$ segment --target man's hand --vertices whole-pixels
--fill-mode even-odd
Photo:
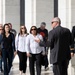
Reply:
[[[71,57],[74,57],[74,53],[71,53]]]
[[[74,57],[74,48],[70,48],[71,52],[71,57]]]

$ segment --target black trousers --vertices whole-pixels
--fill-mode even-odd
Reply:
[[[35,75],[35,64],[36,64],[36,69],[37,75],[41,75],[41,53],[37,54],[31,54],[31,57],[29,57],[29,63],[30,75]],[[36,62],[36,63],[35,63],[35,62]]]
[[[4,75],[9,75],[10,69],[11,71],[12,63],[13,52],[12,48],[11,50],[7,50],[3,49],[2,52],[3,56],[4,68]]]
[[[68,60],[64,60],[64,61],[53,64],[53,69],[54,75],[68,75],[67,70],[69,62]]]
[[[45,68],[48,67],[48,56],[46,55],[44,56],[45,64]]]
[[[48,54],[44,55],[45,64],[45,68],[48,67],[48,55],[46,55]],[[47,51],[46,46],[45,48],[44,46],[45,50],[45,54]]]
[[[19,70],[22,71],[24,72],[22,73],[26,73],[27,61],[27,59],[26,52],[22,52],[18,51],[17,54],[18,52],[19,60]]]

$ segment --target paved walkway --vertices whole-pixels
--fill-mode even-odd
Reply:
[[[10,75],[20,75],[19,70],[18,66],[19,67],[18,65],[19,61],[17,54],[16,57],[14,59],[13,64],[13,68],[11,70]],[[52,68],[51,66],[49,69],[50,70],[45,71],[43,66],[42,69],[41,75],[53,75]],[[29,66],[28,68],[29,61],[27,59],[27,68],[26,75],[30,75],[29,72]],[[2,75],[4,74],[0,72],[0,75]],[[36,74],[35,73],[35,75],[36,75]]]
[[[11,70],[10,75],[20,75],[18,67],[18,64],[13,64],[13,68]],[[46,71],[45,72],[44,67],[42,67],[42,71],[41,75],[53,75],[52,68],[48,68],[50,69]],[[26,75],[30,75],[29,72],[29,67],[27,67]],[[0,72],[0,75],[2,75],[4,74]],[[36,75],[36,74],[35,73],[35,75]]]

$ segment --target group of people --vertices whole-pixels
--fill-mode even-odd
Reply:
[[[44,58],[45,62],[45,65],[44,63],[45,69],[46,71],[48,68],[48,59],[46,54],[44,53],[46,53],[45,49],[46,51],[45,47],[41,47],[37,41],[39,38],[42,42],[45,38],[45,41],[48,40],[46,38],[48,38],[48,33],[47,29],[45,29],[46,24],[43,22],[42,21],[40,28],[37,28],[36,26],[32,26],[30,29],[30,34],[27,33],[27,30],[25,26],[21,26],[20,28],[20,32],[16,35],[15,40],[15,45],[17,53],[19,57],[19,65],[20,75],[24,74],[25,75],[26,71],[27,63],[27,57],[29,57],[29,63],[30,75],[35,75],[35,65],[36,63],[36,67],[37,75],[41,75],[41,61],[42,57],[41,59],[43,53],[45,60]],[[38,30],[40,29],[41,31]]]
[[[48,53],[48,49],[50,46],[50,63],[53,64],[53,71],[54,75],[68,75],[67,70],[69,62],[69,61],[71,58],[71,56],[74,56],[74,42],[72,34],[68,28],[65,28],[61,26],[61,22],[60,18],[56,17],[52,19],[51,24],[53,29],[51,31],[50,30],[48,35],[48,30],[44,27],[46,27],[46,23],[44,22],[41,23],[40,28],[38,28],[35,26],[31,26],[29,35],[27,32],[27,27],[26,29],[25,25],[21,25],[20,27],[20,31],[17,35],[16,32],[17,31],[13,30],[11,32],[12,25],[11,27],[11,23],[6,24],[5,23],[3,27],[1,24],[0,29],[0,48],[1,52],[0,54],[2,57],[2,59],[4,63],[4,75],[9,75],[10,73],[10,72],[12,65],[13,60],[15,55],[18,54],[19,60],[19,65],[20,75],[26,75],[27,61],[27,57],[29,57],[29,65],[30,75],[35,75],[35,65],[36,67],[36,71],[37,75],[41,75],[41,71],[42,61],[43,61],[42,59],[44,58],[44,62],[45,70],[49,69],[48,68],[48,56],[47,58]],[[2,66],[1,69],[2,71]]]
[[[32,26],[30,30],[30,34],[27,33],[27,27],[26,29],[25,25],[21,25],[20,28],[20,30],[18,34],[15,33],[17,32],[13,29],[12,28],[12,24],[10,23],[4,24],[4,26],[1,25],[0,29],[1,33],[1,39],[0,37],[1,43],[0,42],[1,48],[0,50],[1,54],[0,53],[1,57],[1,65],[0,69],[1,67],[1,72],[3,72],[2,65],[2,60],[4,64],[4,75],[9,75],[10,73],[11,68],[13,65],[12,63],[14,58],[16,54],[18,54],[19,60],[19,65],[20,75],[24,75],[26,74],[27,60],[27,55],[29,58],[29,63],[30,61],[29,65],[30,69],[30,73],[31,75],[35,75],[34,66],[36,60],[36,63],[37,75],[40,75],[41,73],[41,56],[44,55],[45,64],[44,62],[45,70],[49,69],[48,68],[48,60],[46,52],[46,48],[45,47],[41,47],[37,41],[35,40],[40,39],[42,42],[43,40],[46,41],[48,37],[48,31],[46,28],[45,30],[46,24],[45,22],[42,22],[40,28],[35,27],[37,26]]]

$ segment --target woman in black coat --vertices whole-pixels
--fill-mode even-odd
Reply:
[[[15,38],[13,33],[10,33],[10,29],[8,24],[5,24],[4,27],[3,39],[2,44],[3,57],[4,63],[4,75],[9,75],[10,70],[12,65],[12,61],[13,55],[15,48]]]

